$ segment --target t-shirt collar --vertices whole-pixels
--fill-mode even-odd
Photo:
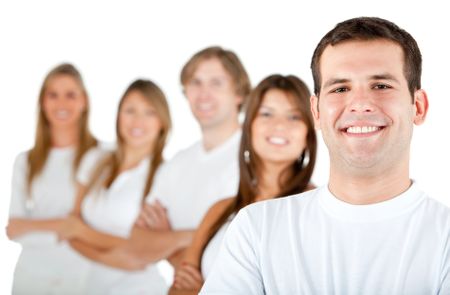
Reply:
[[[321,206],[329,215],[342,220],[357,222],[374,222],[391,218],[404,214],[415,208],[421,201],[425,199],[425,194],[418,188],[417,184],[413,181],[410,187],[406,191],[395,197],[386,201],[367,205],[354,205],[343,201],[334,196],[326,185],[320,188],[319,201]]]

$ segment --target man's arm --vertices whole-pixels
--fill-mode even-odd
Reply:
[[[73,240],[77,239],[82,241],[96,248],[107,250],[117,247],[126,243],[127,239],[122,238],[117,236],[108,234],[98,231],[87,224],[79,217],[74,215],[69,215],[64,221],[58,233],[60,240]]]
[[[168,257],[166,258],[169,263],[175,268],[176,268],[180,265],[183,260],[184,256],[185,256],[186,248],[181,248],[183,249],[179,250]]]
[[[189,247],[184,250],[184,255],[182,258],[182,262],[176,266],[174,283],[169,292],[170,295],[183,294],[198,294],[204,282],[204,279],[202,275],[200,265],[202,256],[206,245],[207,245],[211,228],[230,205],[235,198],[228,198],[215,203],[208,211],[205,215],[200,225],[195,232],[192,242]]]
[[[191,243],[193,231],[172,231],[164,209],[158,202],[156,205],[144,204],[140,214],[132,230],[129,238],[114,247],[100,249],[91,243],[84,242],[80,239],[76,240],[71,240],[71,245],[84,256],[101,263],[112,267],[129,270],[138,270],[143,268],[148,264],[153,263],[166,258],[186,247]]]
[[[182,249],[187,247],[191,242],[194,231],[158,231],[140,228],[134,225],[128,245],[129,250],[135,255],[148,263],[152,263],[167,258]]]
[[[145,269],[146,264],[141,260],[134,256],[131,252],[127,251],[126,247],[120,247],[105,251],[97,248],[80,240],[72,240],[69,242],[72,248],[82,255],[91,260],[116,268],[133,271]]]
[[[194,231],[173,231],[168,217],[166,208],[156,199],[152,204],[148,203],[144,204],[137,220],[131,234],[129,250],[147,262],[153,262],[163,259],[167,259],[175,267],[180,261],[184,250],[191,242]]]
[[[95,261],[112,267],[127,270],[143,270],[147,264],[156,262],[176,251],[177,247],[190,243],[191,232],[161,232],[145,230],[134,228],[134,238],[127,241],[123,244],[117,247],[106,250],[98,248],[79,239],[70,240],[70,245],[77,251],[84,256]]]

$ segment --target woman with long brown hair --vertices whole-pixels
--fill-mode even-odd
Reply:
[[[165,294],[167,287],[163,278],[159,273],[155,265],[150,265],[139,271],[132,272],[111,267],[97,263],[99,256],[90,254],[107,252],[125,244],[129,239],[133,225],[139,214],[144,198],[150,191],[155,175],[163,160],[163,151],[171,126],[169,109],[165,95],[156,84],[148,80],[136,80],[126,90],[119,103],[116,125],[117,147],[113,152],[107,152],[97,149],[89,153],[84,159],[77,177],[80,187],[76,206],[72,217],[67,219],[65,226],[60,232],[62,239],[69,239],[73,247],[83,255],[94,260],[87,275],[85,294]]]
[[[79,273],[87,264],[85,260],[70,249],[66,243],[57,243],[56,234],[73,207],[76,194],[75,173],[85,152],[98,143],[88,128],[88,95],[79,71],[72,64],[61,64],[50,71],[44,81],[40,91],[38,103],[38,119],[34,146],[28,151],[18,155],[14,166],[10,215],[7,232],[9,238],[21,243],[22,251],[15,269],[13,288],[13,294],[77,294],[81,283]],[[67,264],[72,267],[67,270]],[[66,272],[63,278],[62,271]]]
[[[174,294],[197,294],[203,284],[203,280],[208,274],[219,248],[224,233],[230,221],[241,208],[258,201],[300,193],[313,188],[310,179],[314,169],[317,145],[313,121],[310,113],[309,100],[310,94],[306,85],[298,77],[290,76],[272,75],[261,81],[251,94],[246,107],[246,117],[244,122],[239,156],[240,174],[239,190],[236,197],[223,200],[211,207],[196,232],[192,243],[185,253],[184,262],[176,270],[174,282],[170,292]]]

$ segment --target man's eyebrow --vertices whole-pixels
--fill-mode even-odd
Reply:
[[[388,73],[384,73],[382,74],[377,74],[369,76],[369,79],[372,80],[388,80],[393,81],[399,83],[398,79],[394,76]],[[338,84],[350,82],[350,79],[340,78],[333,78],[335,79],[330,79],[324,83],[323,89],[324,88],[326,88],[336,84]]]
[[[397,78],[394,78],[396,77],[390,74],[386,73],[384,74],[379,74],[370,76],[370,80],[388,80],[393,81],[398,83],[399,82]]]
[[[348,79],[343,79],[337,78],[335,79],[330,79],[324,84],[323,88],[326,88],[331,86],[337,84],[345,83],[351,81]]]

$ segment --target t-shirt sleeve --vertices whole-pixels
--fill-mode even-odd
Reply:
[[[208,276],[200,294],[265,294],[263,283],[259,266],[259,244],[256,232],[252,224],[247,211],[243,209],[238,214],[229,226],[210,275]]]
[[[84,155],[77,172],[76,177],[77,182],[83,185],[87,185],[91,178],[94,170],[97,165],[108,153],[107,151],[99,148],[93,148]]]
[[[26,213],[25,204],[28,194],[27,189],[26,180],[28,168],[27,161],[27,153],[22,153],[17,156],[14,163],[13,170],[12,182],[11,193],[11,198],[10,202],[9,215],[12,218],[22,217],[26,217]]]

